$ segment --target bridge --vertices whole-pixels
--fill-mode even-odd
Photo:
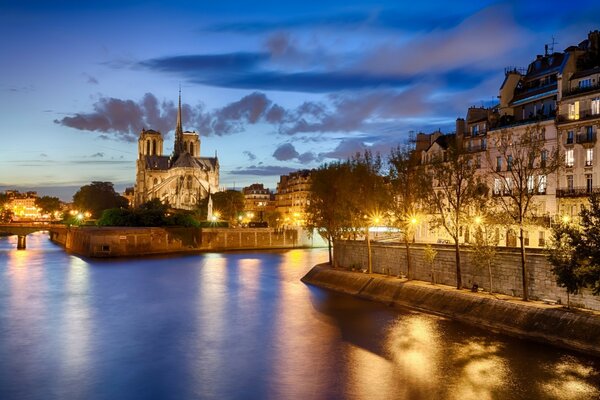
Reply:
[[[10,236],[13,235],[17,235],[18,239],[17,244],[17,249],[26,249],[26,236],[32,233],[42,231],[49,231],[52,227],[65,226],[58,224],[51,224],[48,222],[30,222],[28,223],[8,223],[0,224],[0,233],[2,233]]]

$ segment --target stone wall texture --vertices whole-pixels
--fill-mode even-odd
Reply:
[[[456,285],[455,249],[453,245],[430,245],[438,252],[432,266],[425,258],[425,244],[414,243],[410,245],[411,278],[431,282],[433,273],[435,282],[447,285]],[[526,258],[528,268],[529,298],[541,300],[546,299],[567,303],[566,290],[558,286],[544,252],[539,249],[527,249]],[[522,297],[520,250],[516,248],[508,248],[500,247],[491,261],[492,279],[493,292]],[[407,253],[404,244],[381,243],[372,242],[372,272],[396,276],[407,276]],[[362,241],[337,241],[334,247],[334,257],[337,267],[345,269],[366,270],[368,263],[366,242]],[[461,271],[463,286],[470,289],[474,283],[488,292],[490,285],[488,267],[476,268],[473,260],[476,254],[467,247],[461,247]],[[581,294],[571,295],[571,305],[600,311],[600,296],[593,296],[589,290],[584,290]]]
[[[67,250],[77,254],[89,257],[120,257],[189,252],[230,250],[253,249],[266,249],[310,247],[310,243],[299,230],[277,230],[265,228],[250,229],[246,228],[237,229],[225,228],[180,228],[176,227],[158,228],[95,227],[72,227],[64,228],[50,229],[50,239],[63,246]]]

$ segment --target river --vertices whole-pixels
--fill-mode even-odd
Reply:
[[[16,237],[0,238],[0,400],[57,399],[491,399],[596,399],[600,397],[600,360],[540,344],[510,338],[436,316],[386,306],[307,286],[299,281],[311,266],[327,259],[326,249],[255,252],[242,252],[111,260],[91,260],[69,255],[40,233],[28,236],[26,251],[16,251]]]

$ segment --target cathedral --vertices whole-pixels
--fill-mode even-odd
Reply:
[[[142,129],[138,142],[138,156],[136,170],[136,182],[134,192],[134,205],[138,206],[143,203],[156,198],[168,204],[173,208],[191,210],[195,208],[200,200],[219,190],[219,164],[217,156],[213,157],[200,157],[200,139],[197,132],[182,131],[181,100],[181,93],[180,91],[178,108],[174,147],[171,155],[163,155],[163,136],[159,131]]]

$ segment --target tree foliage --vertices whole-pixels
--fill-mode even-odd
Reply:
[[[199,227],[200,225],[191,212],[185,211],[170,211],[168,204],[163,204],[159,199],[153,199],[141,205],[135,209],[114,208],[105,210],[100,218],[97,222],[97,226],[117,226],[140,227],[177,226],[192,227]]]
[[[307,216],[306,225],[309,231],[316,230],[329,244],[329,260],[333,262],[331,247],[333,243],[344,235],[356,235],[364,231],[371,222],[371,218],[376,215],[385,213],[389,204],[389,194],[383,178],[380,173],[382,165],[381,158],[367,151],[362,154],[357,154],[352,158],[344,162],[336,162],[323,165],[311,173],[311,183],[309,203],[305,211]]]
[[[47,196],[43,196],[35,199],[35,203],[36,207],[40,208],[43,214],[50,214],[61,209],[61,201],[56,197]]]
[[[223,191],[210,194],[213,202],[213,213],[219,213],[220,217],[220,220],[226,221],[233,225],[237,224],[238,216],[244,212],[244,195],[240,191],[232,190]],[[208,203],[208,197],[201,200],[198,204],[198,218],[202,221],[206,221],[207,217]]]
[[[566,289],[568,294],[576,294],[584,287],[589,287],[595,295],[600,295],[600,197],[594,193],[589,199],[590,206],[582,209],[580,213],[580,221],[578,226],[564,224],[553,227],[553,238],[548,258],[551,264],[558,284]]]
[[[537,124],[526,127],[521,133],[513,129],[501,131],[495,141],[495,153],[488,153],[488,157],[494,154],[499,158],[502,168],[498,168],[498,161],[489,160],[490,171],[494,179],[493,193],[498,204],[506,216],[518,227],[521,256],[521,274],[524,300],[528,300],[528,276],[525,252],[524,236],[525,226],[536,222],[537,212],[537,205],[534,200],[535,195],[545,194],[548,176],[560,167],[559,148],[547,148],[547,142],[545,138],[545,129]]]
[[[410,244],[413,238],[418,216],[422,212],[427,196],[427,189],[430,185],[430,178],[421,168],[417,168],[409,148],[404,148],[398,147],[392,150],[388,158],[389,172],[389,181],[392,199],[390,203],[391,223],[401,230],[406,250],[407,262],[407,278],[411,278]]]
[[[83,186],[77,191],[73,197],[73,200],[75,207],[82,211],[89,211],[92,215],[93,218],[98,218],[102,213],[105,210],[113,208],[128,208],[128,200],[115,192],[112,182],[99,182],[95,181],[88,185]]]
[[[455,142],[451,142],[446,150],[444,158],[435,160],[429,171],[432,177],[429,189],[429,198],[433,208],[434,215],[433,222],[437,225],[443,227],[453,240],[455,249],[456,283],[457,289],[462,288],[462,282],[459,241],[461,232],[467,228],[472,222],[474,210],[482,209],[481,203],[485,201],[488,189],[484,182],[477,173],[477,167],[472,156],[462,151]]]

